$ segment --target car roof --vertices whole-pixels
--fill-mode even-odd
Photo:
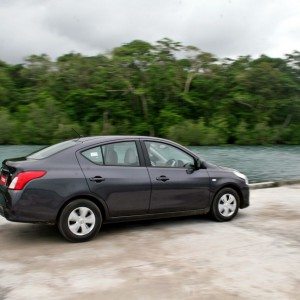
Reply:
[[[141,139],[158,140],[172,142],[165,139],[160,138],[156,137],[147,136],[125,135],[105,135],[101,136],[96,136],[82,137],[77,141],[82,142],[87,142],[91,141],[96,142],[101,142],[118,140],[135,139]]]
[[[125,135],[106,135],[104,136],[98,136],[82,137],[76,140],[78,143],[77,142],[77,147],[79,148],[83,146],[86,147],[99,143],[104,143],[108,142],[108,143],[116,141],[135,140],[141,139],[142,140],[150,140],[160,142],[164,142],[172,145],[182,149],[183,149],[184,147],[185,151],[192,153],[193,154],[195,154],[182,145],[179,144],[173,141],[161,138],[150,136]]]

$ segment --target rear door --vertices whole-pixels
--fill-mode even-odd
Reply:
[[[150,200],[150,193],[151,187],[149,175],[147,171],[141,150],[140,142],[135,140],[129,140],[125,141],[121,141],[99,145],[77,152],[77,156],[81,167],[87,180],[91,192],[95,194],[106,202],[111,217],[127,216],[144,214],[148,212]]]
[[[148,163],[148,169],[152,186],[151,200],[149,213],[156,213],[191,210],[206,208],[209,204],[209,177],[206,169],[201,169],[190,172],[191,166],[195,164],[195,158],[181,149],[166,143],[154,141],[143,141],[143,147]]]

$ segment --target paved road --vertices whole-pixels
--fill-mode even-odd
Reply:
[[[247,299],[300,299],[300,185],[257,190],[252,191],[250,208],[241,211],[234,221],[227,223],[216,223],[205,217],[190,217],[156,221],[140,222],[105,226],[97,238],[89,243],[79,244],[66,243],[51,226],[20,224],[10,223],[0,217],[0,299],[103,299],[230,299],[234,298]]]

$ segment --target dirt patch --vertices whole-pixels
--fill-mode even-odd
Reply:
[[[300,212],[296,209],[292,209],[282,204],[275,203],[271,205],[260,210],[258,215],[257,216],[265,220],[270,219],[272,220],[277,219],[294,222],[295,221],[300,221]]]

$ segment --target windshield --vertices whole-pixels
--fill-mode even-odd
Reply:
[[[48,157],[52,155],[75,145],[77,141],[71,140],[68,141],[62,142],[42,149],[27,156],[27,158],[32,159],[42,159]]]

